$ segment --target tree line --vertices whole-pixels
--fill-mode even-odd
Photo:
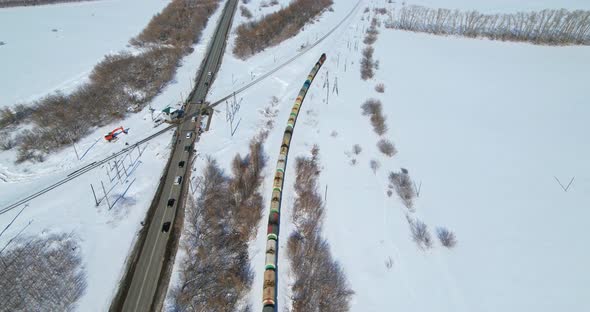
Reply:
[[[12,246],[0,252],[0,300],[3,311],[70,311],[75,310],[75,303],[85,292],[87,285],[86,276],[82,261],[79,245],[76,239],[68,234],[51,234],[44,237],[32,237],[16,240]]]
[[[262,51],[268,47],[276,45],[283,41],[296,35],[306,24],[333,4],[333,0],[295,0],[286,7],[274,13],[265,16],[259,20],[245,23],[239,26],[236,31],[237,35],[233,52],[236,56],[244,59],[257,53]]]
[[[226,174],[214,159],[209,159],[200,181],[198,199],[188,204],[182,241],[182,245],[187,255],[181,265],[180,274],[180,283],[172,291],[172,311],[237,311],[240,303],[250,291],[254,276],[249,257],[248,244],[254,237],[264,209],[263,198],[259,190],[263,179],[261,172],[265,165],[265,159],[262,146],[267,134],[263,134],[251,141],[249,154],[244,157],[236,155],[232,163],[231,175]]]
[[[318,188],[318,180],[320,172],[319,161],[319,148],[315,145],[312,151],[312,157],[297,157],[296,162],[295,201],[293,207],[292,220],[295,226],[295,231],[289,236],[287,244],[287,253],[291,261],[291,268],[293,279],[291,289],[292,311],[296,312],[319,311],[350,311],[350,299],[354,293],[349,284],[344,271],[339,262],[334,259],[331,253],[329,243],[321,234],[324,216],[324,202]]]
[[[0,8],[10,7],[23,6],[36,6],[41,5],[61,3],[74,2],[78,2],[97,1],[95,0],[0,0]]]
[[[182,58],[192,52],[192,45],[198,41],[209,17],[219,5],[220,0],[174,0],[160,13],[154,16],[146,28],[135,38],[129,42],[142,52],[135,54],[123,52],[107,56],[95,66],[87,82],[68,95],[58,92],[47,96],[27,105],[30,109],[24,110],[18,105],[11,109],[3,109],[0,115],[0,129],[15,128],[19,123],[30,122],[33,127],[20,131],[9,131],[17,134],[8,137],[1,142],[3,147],[11,147],[18,146],[17,162],[32,160],[42,161],[44,156],[75,142],[87,135],[93,128],[102,126],[124,118],[127,114],[140,111],[164,89],[174,76]]]
[[[389,13],[389,19],[385,26],[389,28],[444,35],[455,35],[469,37],[483,37],[495,40],[528,42],[536,44],[553,45],[590,45],[590,11],[581,10],[569,11],[565,9],[548,9],[540,11],[496,14],[486,14],[475,11],[464,11],[444,9],[434,9],[421,6],[412,5],[410,6],[402,6],[400,10]]]

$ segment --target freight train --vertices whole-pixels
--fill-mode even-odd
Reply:
[[[280,149],[280,154],[277,163],[272,192],[270,213],[268,222],[265,267],[263,290],[263,312],[275,311],[276,307],[276,295],[277,289],[276,285],[277,273],[277,261],[278,241],[280,217],[280,210],[283,184],[286,165],[289,148],[295,125],[301,106],[309,88],[316,75],[326,59],[326,55],[322,54],[320,58],[309,74],[300,91],[297,97],[288,120]]]

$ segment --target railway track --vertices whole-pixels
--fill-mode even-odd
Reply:
[[[3,214],[56,188],[79,177],[88,172],[103,165],[108,162],[161,135],[173,129],[179,127],[179,125],[170,125],[113,154],[102,159],[94,162],[76,170],[69,174],[64,178],[38,191],[24,197],[0,209],[0,215]],[[275,68],[240,88],[216,101],[211,103],[208,107],[212,108],[224,102],[237,94],[242,92],[259,83],[281,69],[290,64],[297,59],[308,52],[331,35],[335,31],[358,9],[362,1],[359,1],[343,19],[328,32],[306,48]],[[188,114],[184,119],[180,125],[190,122],[192,117],[198,116],[201,112],[197,112],[192,114]],[[190,99],[194,98],[194,93],[191,92]]]

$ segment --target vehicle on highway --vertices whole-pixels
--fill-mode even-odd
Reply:
[[[201,99],[197,101],[197,104],[203,104],[203,99]]]
[[[193,116],[191,119],[192,122],[196,122],[197,120],[197,116]]]
[[[165,222],[162,227],[162,232],[168,232],[170,228],[171,222]]]
[[[187,140],[188,139],[192,138],[192,132],[187,132],[186,135]]]
[[[174,205],[175,201],[175,199],[171,198],[168,200],[167,206],[170,207],[172,207]]]
[[[175,179],[174,183],[175,185],[179,185],[182,181],[182,176],[177,176]]]
[[[210,70],[208,73],[209,78],[211,75],[212,77],[212,73]]]
[[[185,163],[185,161],[180,161],[178,164],[179,167],[182,168],[184,167]]]
[[[188,145],[184,147],[184,151],[186,152],[190,152],[191,151],[191,147],[192,146]]]

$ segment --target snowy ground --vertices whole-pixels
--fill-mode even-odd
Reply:
[[[310,89],[295,130],[289,159],[308,154],[313,144],[319,144],[322,166],[321,185],[328,188],[324,233],[332,247],[332,255],[341,262],[354,291],[353,311],[523,311],[590,310],[589,302],[582,300],[590,275],[582,265],[590,261],[590,255],[584,250],[590,198],[589,147],[584,137],[589,131],[585,78],[590,72],[589,47],[544,47],[525,44],[439,37],[381,29],[374,53],[381,65],[374,80],[362,82],[358,73],[363,29],[369,20],[360,21],[365,5],[385,6],[385,1],[365,1],[358,11],[324,42],[268,79],[237,96],[241,107],[234,120],[240,123],[233,137],[226,121],[225,105],[218,106],[210,131],[203,135],[197,148],[201,156],[212,155],[226,168],[237,151],[246,154],[249,140],[264,127],[267,119],[260,111],[270,105],[271,96],[279,97],[275,126],[264,146],[269,158],[263,192],[269,204],[273,174],[282,135],[292,104],[308,73],[323,51],[329,57]],[[168,155],[169,134],[150,142],[128,183],[114,186],[113,201],[137,177],[124,199],[110,213],[104,204],[95,209],[89,185],[109,180],[104,167],[33,202],[0,241],[1,246],[30,220],[34,220],[25,234],[33,235],[45,229],[79,233],[89,280],[88,291],[79,304],[79,311],[105,310],[120,276],[124,260],[147,209]],[[0,154],[0,189],[0,207],[84,164],[100,158],[154,131],[147,111],[98,130],[80,143],[79,150],[85,150],[99,140],[80,163],[68,149],[39,165],[14,167],[6,154]],[[233,34],[219,73],[208,98],[214,101],[293,56],[301,45],[313,42],[341,20],[356,3],[337,0],[333,10],[295,37],[243,62],[231,57]],[[402,167],[408,168],[412,177],[423,184],[416,215],[432,228],[443,224],[456,232],[460,244],[453,250],[444,249],[436,242],[432,250],[420,251],[411,239],[401,202],[394,196],[387,198],[387,173]],[[581,1],[507,1],[427,0],[412,2],[440,7],[508,11],[537,9],[547,7],[589,8]],[[360,114],[360,104],[370,96],[382,99],[389,129],[387,137],[394,141],[400,153],[391,160],[376,151],[376,138],[366,117]],[[206,44],[206,40],[187,58],[176,79],[154,103],[157,109],[178,101],[188,90]],[[252,262],[256,275],[250,299],[255,311],[260,309],[267,214],[251,247]],[[282,213],[281,247],[292,230],[290,215],[293,200],[294,164],[292,160],[287,171]],[[280,249],[279,307],[289,306],[289,261]],[[100,139],[103,133],[121,125],[132,129],[115,144],[106,144]],[[563,192],[552,176],[565,180],[576,177],[568,193]],[[364,148],[353,167],[348,153],[356,143]],[[374,175],[369,166],[370,159],[378,159],[383,167]],[[377,94],[373,88],[378,81],[386,84],[385,94]],[[328,103],[323,85],[328,74],[330,85]],[[15,211],[0,216],[2,226],[14,215]],[[255,13],[261,1],[253,1],[247,6]],[[202,38],[209,38],[214,23],[210,23]],[[394,266],[388,270],[384,262],[391,257]],[[245,20],[237,14],[234,27]],[[56,84],[49,84],[37,92],[43,92]],[[33,89],[22,97],[36,96]],[[336,83],[340,93],[331,93]],[[199,170],[204,161],[195,162]]]
[[[13,105],[19,102],[31,101],[57,90],[70,91],[87,78],[95,64],[101,60],[104,55],[125,49],[129,39],[137,35],[147,24],[151,17],[166,6],[167,1],[157,0],[103,0],[78,3],[67,3],[34,7],[20,7],[0,9],[0,40],[6,44],[0,47],[0,84],[2,88],[0,95],[0,107]]]
[[[150,204],[169,155],[172,132],[168,132],[140,147],[143,152],[140,158],[137,149],[119,160],[119,171],[122,178],[120,183],[116,171],[109,169],[110,165],[99,168],[32,201],[13,225],[0,239],[0,246],[4,246],[8,240],[19,232],[30,220],[34,221],[21,236],[36,235],[42,231],[71,232],[80,237],[84,264],[89,278],[87,291],[80,301],[78,307],[79,311],[106,311],[122,274],[124,262],[130,250]],[[124,148],[126,142],[134,143],[165,126],[154,128],[148,108],[124,121],[102,127],[75,145],[83,160],[79,162],[72,147],[50,156],[44,163],[16,165],[12,162],[14,158],[9,152],[0,153],[0,207],[4,207],[30,193],[66,176],[74,170]],[[151,104],[158,111],[169,105],[178,105],[191,89],[193,80],[221,12],[219,9],[213,16],[203,34],[203,40],[195,47],[195,51],[185,58],[173,82]],[[110,212],[105,201],[96,208],[90,184],[94,186],[98,196],[103,196],[101,181],[105,184],[111,205],[119,198]],[[103,134],[121,125],[130,130],[128,135],[121,135],[116,143],[106,143]],[[17,213],[21,207],[0,216],[0,224],[4,227]]]
[[[233,138],[226,120],[225,105],[220,105],[213,119],[212,130],[203,136],[198,148],[201,154],[211,155],[227,168],[236,152],[247,153],[247,141],[260,131],[267,119],[259,111],[268,106],[273,95],[280,99],[276,124],[265,145],[269,159],[263,193],[268,204],[274,170],[283,129],[295,97],[308,72],[322,52],[328,53],[328,60],[313,84],[303,106],[290,151],[290,159],[308,154],[313,144],[319,144],[322,163],[322,191],[328,186],[326,226],[324,232],[332,246],[332,254],[342,263],[354,290],[353,311],[518,311],[522,310],[553,311],[562,309],[587,310],[590,306],[581,300],[590,276],[582,266],[590,260],[590,255],[581,247],[590,214],[583,208],[590,203],[590,169],[586,163],[590,150],[583,137],[590,129],[586,122],[590,113],[585,101],[584,77],[590,74],[589,47],[545,47],[526,44],[439,37],[381,29],[374,53],[380,64],[376,79],[361,83],[359,71],[362,29],[368,25],[360,10],[342,28],[308,54],[255,87],[237,96],[241,106],[234,123],[241,120]],[[243,62],[227,54],[212,91],[212,99],[224,95],[294,54],[300,45],[312,41],[326,31],[349,11],[353,3],[337,1],[334,13],[328,13],[298,36]],[[435,240],[434,227],[447,226],[458,235],[459,245],[448,251],[436,241],[433,249],[421,251],[411,239],[403,205],[395,196],[387,197],[387,174],[404,166],[422,187],[414,215],[427,223]],[[396,143],[400,153],[391,160],[379,153],[375,145],[378,139],[372,130],[367,117],[361,115],[360,106],[369,96],[382,99],[390,130],[386,136]],[[250,299],[255,311],[260,308],[265,238],[265,215],[256,239],[250,247],[256,277]],[[294,164],[291,160],[287,173],[282,213],[281,247],[291,231],[290,210],[293,200]],[[289,306],[289,261],[280,251],[279,307]],[[495,2],[445,1],[425,4],[466,9],[496,10],[501,7]],[[539,5],[506,0],[502,11],[540,9]],[[355,166],[350,165],[350,151],[355,143],[364,148]],[[568,193],[562,191],[554,176],[567,183],[572,176],[576,177]],[[380,160],[381,168],[375,176],[369,167],[370,159]],[[378,81],[386,84],[386,94],[377,94],[373,88]],[[328,73],[330,82],[329,103],[323,85]],[[562,7],[565,3],[544,1],[542,7]],[[365,1],[370,5],[383,6],[385,1]],[[385,263],[391,257],[394,267],[387,269]],[[567,8],[578,8],[576,1],[570,1]],[[336,83],[340,94],[331,92]]]

